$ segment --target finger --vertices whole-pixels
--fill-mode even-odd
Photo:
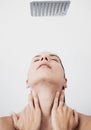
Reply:
[[[68,117],[72,116],[73,118],[74,114],[74,110],[71,108],[67,106],[68,109],[67,110],[68,115],[67,113]]]
[[[38,98],[35,92],[33,90],[33,93],[34,105],[35,108],[39,108],[39,105]]]
[[[71,108],[67,107],[69,106],[63,105],[64,106],[60,108],[64,108],[62,110],[66,113],[67,113],[66,117],[69,113],[68,110]]]
[[[12,113],[13,123],[14,121],[14,126],[17,126],[18,117],[16,113]]]
[[[55,110],[58,106],[59,95],[60,95],[58,91],[55,96],[53,107]]]
[[[78,123],[78,114],[74,109],[74,116],[76,123],[77,125]]]
[[[28,102],[30,107],[33,108],[34,107],[33,104],[33,99],[32,92],[31,92],[28,97]]]
[[[62,90],[59,101],[59,107],[63,107],[64,103],[64,97],[65,99],[64,91]]]

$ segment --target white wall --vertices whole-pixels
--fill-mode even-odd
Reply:
[[[29,0],[0,0],[0,116],[8,115],[13,111],[17,112],[21,110],[26,105],[27,101],[27,97],[28,91],[26,90],[26,86],[25,82],[26,80],[28,67],[33,54],[45,50],[54,52],[61,56],[66,71],[66,75],[68,80],[68,87],[65,92],[66,96],[66,101],[68,105],[80,112],[86,114],[91,115],[91,100],[90,102],[91,96],[91,0],[71,0],[71,4],[66,16],[56,17],[39,17],[35,18],[30,16]]]

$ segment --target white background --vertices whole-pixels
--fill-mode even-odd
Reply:
[[[27,72],[32,56],[37,53],[41,51],[50,51],[58,54],[61,58],[63,62],[66,71],[66,75],[68,80],[68,87],[65,92],[66,98],[66,103],[71,107],[75,109],[79,112],[86,114],[91,115],[91,0],[72,0],[68,11],[66,16],[54,17],[39,17],[35,18],[30,15],[30,0],[0,0],[0,116],[8,115],[14,111],[17,112],[21,111],[27,103],[28,90],[26,90],[26,83],[25,83],[27,76]]]

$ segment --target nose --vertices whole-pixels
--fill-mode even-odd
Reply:
[[[41,61],[45,60],[48,61],[48,57],[41,57]]]

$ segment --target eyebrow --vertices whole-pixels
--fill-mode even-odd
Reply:
[[[49,54],[49,56],[54,56],[57,57],[61,62],[61,60],[59,56],[55,54]]]
[[[59,56],[55,54],[49,54],[49,56],[54,56],[58,58],[60,60]],[[40,57],[42,55],[37,55],[32,58]]]

